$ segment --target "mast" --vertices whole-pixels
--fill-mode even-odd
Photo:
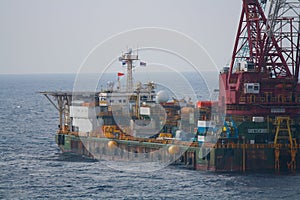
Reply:
[[[138,60],[138,55],[136,55],[132,53],[132,49],[131,48],[125,53],[121,55],[123,56],[119,57],[119,61],[126,64],[127,66],[127,78],[126,87],[126,91],[131,93],[132,91],[133,93],[133,80],[132,73],[133,67],[134,69],[133,62],[136,60]]]

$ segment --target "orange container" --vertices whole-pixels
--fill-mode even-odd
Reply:
[[[212,101],[199,101],[198,100],[197,105],[198,108],[205,107],[212,107]]]

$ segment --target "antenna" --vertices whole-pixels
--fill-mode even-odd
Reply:
[[[122,54],[120,58],[119,56],[119,61],[124,62],[127,64],[127,78],[126,91],[130,93],[133,92],[133,79],[132,75],[133,65],[133,61],[138,60],[138,55],[133,54],[132,48],[129,48],[127,52],[127,53]]]

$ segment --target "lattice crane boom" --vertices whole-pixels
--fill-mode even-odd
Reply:
[[[300,0],[270,0],[268,19],[265,15],[258,0],[243,0],[243,6],[236,39],[232,56],[232,59],[227,84],[231,83],[232,74],[240,70],[243,65],[248,69],[246,70],[267,73],[272,78],[294,79],[296,84],[298,80],[299,70],[299,38]],[[243,52],[246,46],[247,52]]]

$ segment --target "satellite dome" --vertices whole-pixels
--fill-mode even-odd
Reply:
[[[169,100],[169,96],[167,92],[163,90],[162,90],[158,92],[156,96],[156,102],[159,103],[163,103],[168,101]]]

